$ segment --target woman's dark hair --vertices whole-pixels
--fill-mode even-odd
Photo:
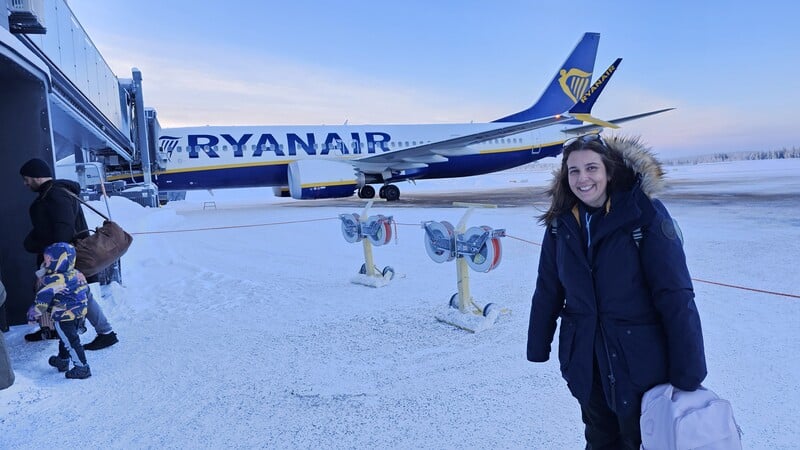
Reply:
[[[600,155],[603,164],[608,178],[607,192],[610,196],[612,192],[630,187],[634,181],[633,171],[627,168],[619,152],[611,150],[599,135],[589,135],[567,142],[562,155],[562,160],[557,182],[547,193],[552,197],[552,203],[548,211],[539,217],[540,224],[546,224],[557,216],[570,209],[579,201],[572,192],[569,185],[569,178],[567,164],[570,154],[576,151],[585,150],[592,151]]]

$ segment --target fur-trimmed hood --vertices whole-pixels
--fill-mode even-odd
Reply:
[[[619,191],[630,190],[638,183],[638,187],[649,197],[653,197],[664,189],[665,185],[663,168],[661,162],[656,159],[651,148],[645,145],[639,137],[617,136],[611,136],[602,138],[610,152],[614,153],[619,158],[613,158],[622,161],[624,167],[619,169],[609,186],[609,190]],[[549,223],[567,209],[571,209],[577,201],[566,180],[566,162],[562,161],[560,168],[555,170],[548,193],[552,199],[550,209],[540,218],[544,224]]]

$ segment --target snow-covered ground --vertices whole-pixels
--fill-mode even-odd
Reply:
[[[14,326],[5,336],[17,378],[15,386],[0,392],[0,448],[80,447],[85,448],[583,448],[579,408],[560,376],[555,349],[548,364],[532,364],[525,360],[526,332],[542,230],[535,220],[543,204],[475,210],[467,224],[506,229],[500,266],[488,273],[470,273],[471,294],[479,305],[492,302],[507,310],[490,329],[474,335],[436,321],[457,289],[455,262],[435,263],[426,255],[420,222],[429,220],[458,222],[465,210],[459,208],[373,205],[371,214],[392,215],[398,223],[396,240],[372,249],[377,267],[393,266],[397,277],[384,287],[372,288],[351,282],[364,260],[362,245],[344,241],[338,214],[362,212],[363,207],[320,206],[271,197],[270,190],[200,192],[160,209],[146,209],[121,198],[110,199],[113,217],[136,236],[132,247],[123,259],[123,285],[108,286],[101,302],[121,340],[115,347],[87,354],[94,375],[86,381],[67,380],[46,363],[56,349],[55,341],[28,343],[22,337],[32,326]],[[674,188],[662,197],[681,225],[705,335],[709,374],[705,385],[731,401],[744,434],[744,446],[751,449],[794,449],[800,432],[800,302],[798,298],[717,285],[707,281],[800,296],[800,277],[796,268],[800,250],[800,160],[748,161],[669,168],[668,177]],[[404,193],[469,191],[545,186],[551,173],[533,168],[458,180],[440,180],[400,186]],[[91,329],[82,338],[86,343],[95,336]]]

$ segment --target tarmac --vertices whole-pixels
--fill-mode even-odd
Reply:
[[[495,205],[499,208],[530,207],[532,206],[546,209],[550,202],[546,186],[536,187],[527,186],[480,190],[471,189],[463,192],[401,192],[400,200],[389,202],[376,197],[374,205],[382,208],[411,207],[452,208],[455,202],[488,204]],[[696,203],[741,202],[745,204],[754,202],[781,205],[798,206],[798,195],[790,191],[776,192],[749,192],[746,183],[734,180],[729,182],[724,180],[672,180],[664,191],[656,196],[666,202]],[[356,208],[363,207],[369,199],[361,199],[354,195],[353,197],[334,199],[324,199],[311,201],[289,202],[282,206],[301,207],[318,207],[322,206]],[[740,188],[731,190],[731,186]]]

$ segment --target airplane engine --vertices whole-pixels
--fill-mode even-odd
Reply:
[[[350,164],[342,162],[313,159],[301,159],[288,164],[288,183],[291,196],[296,199],[318,199],[348,197],[353,195],[358,185],[357,175]]]

